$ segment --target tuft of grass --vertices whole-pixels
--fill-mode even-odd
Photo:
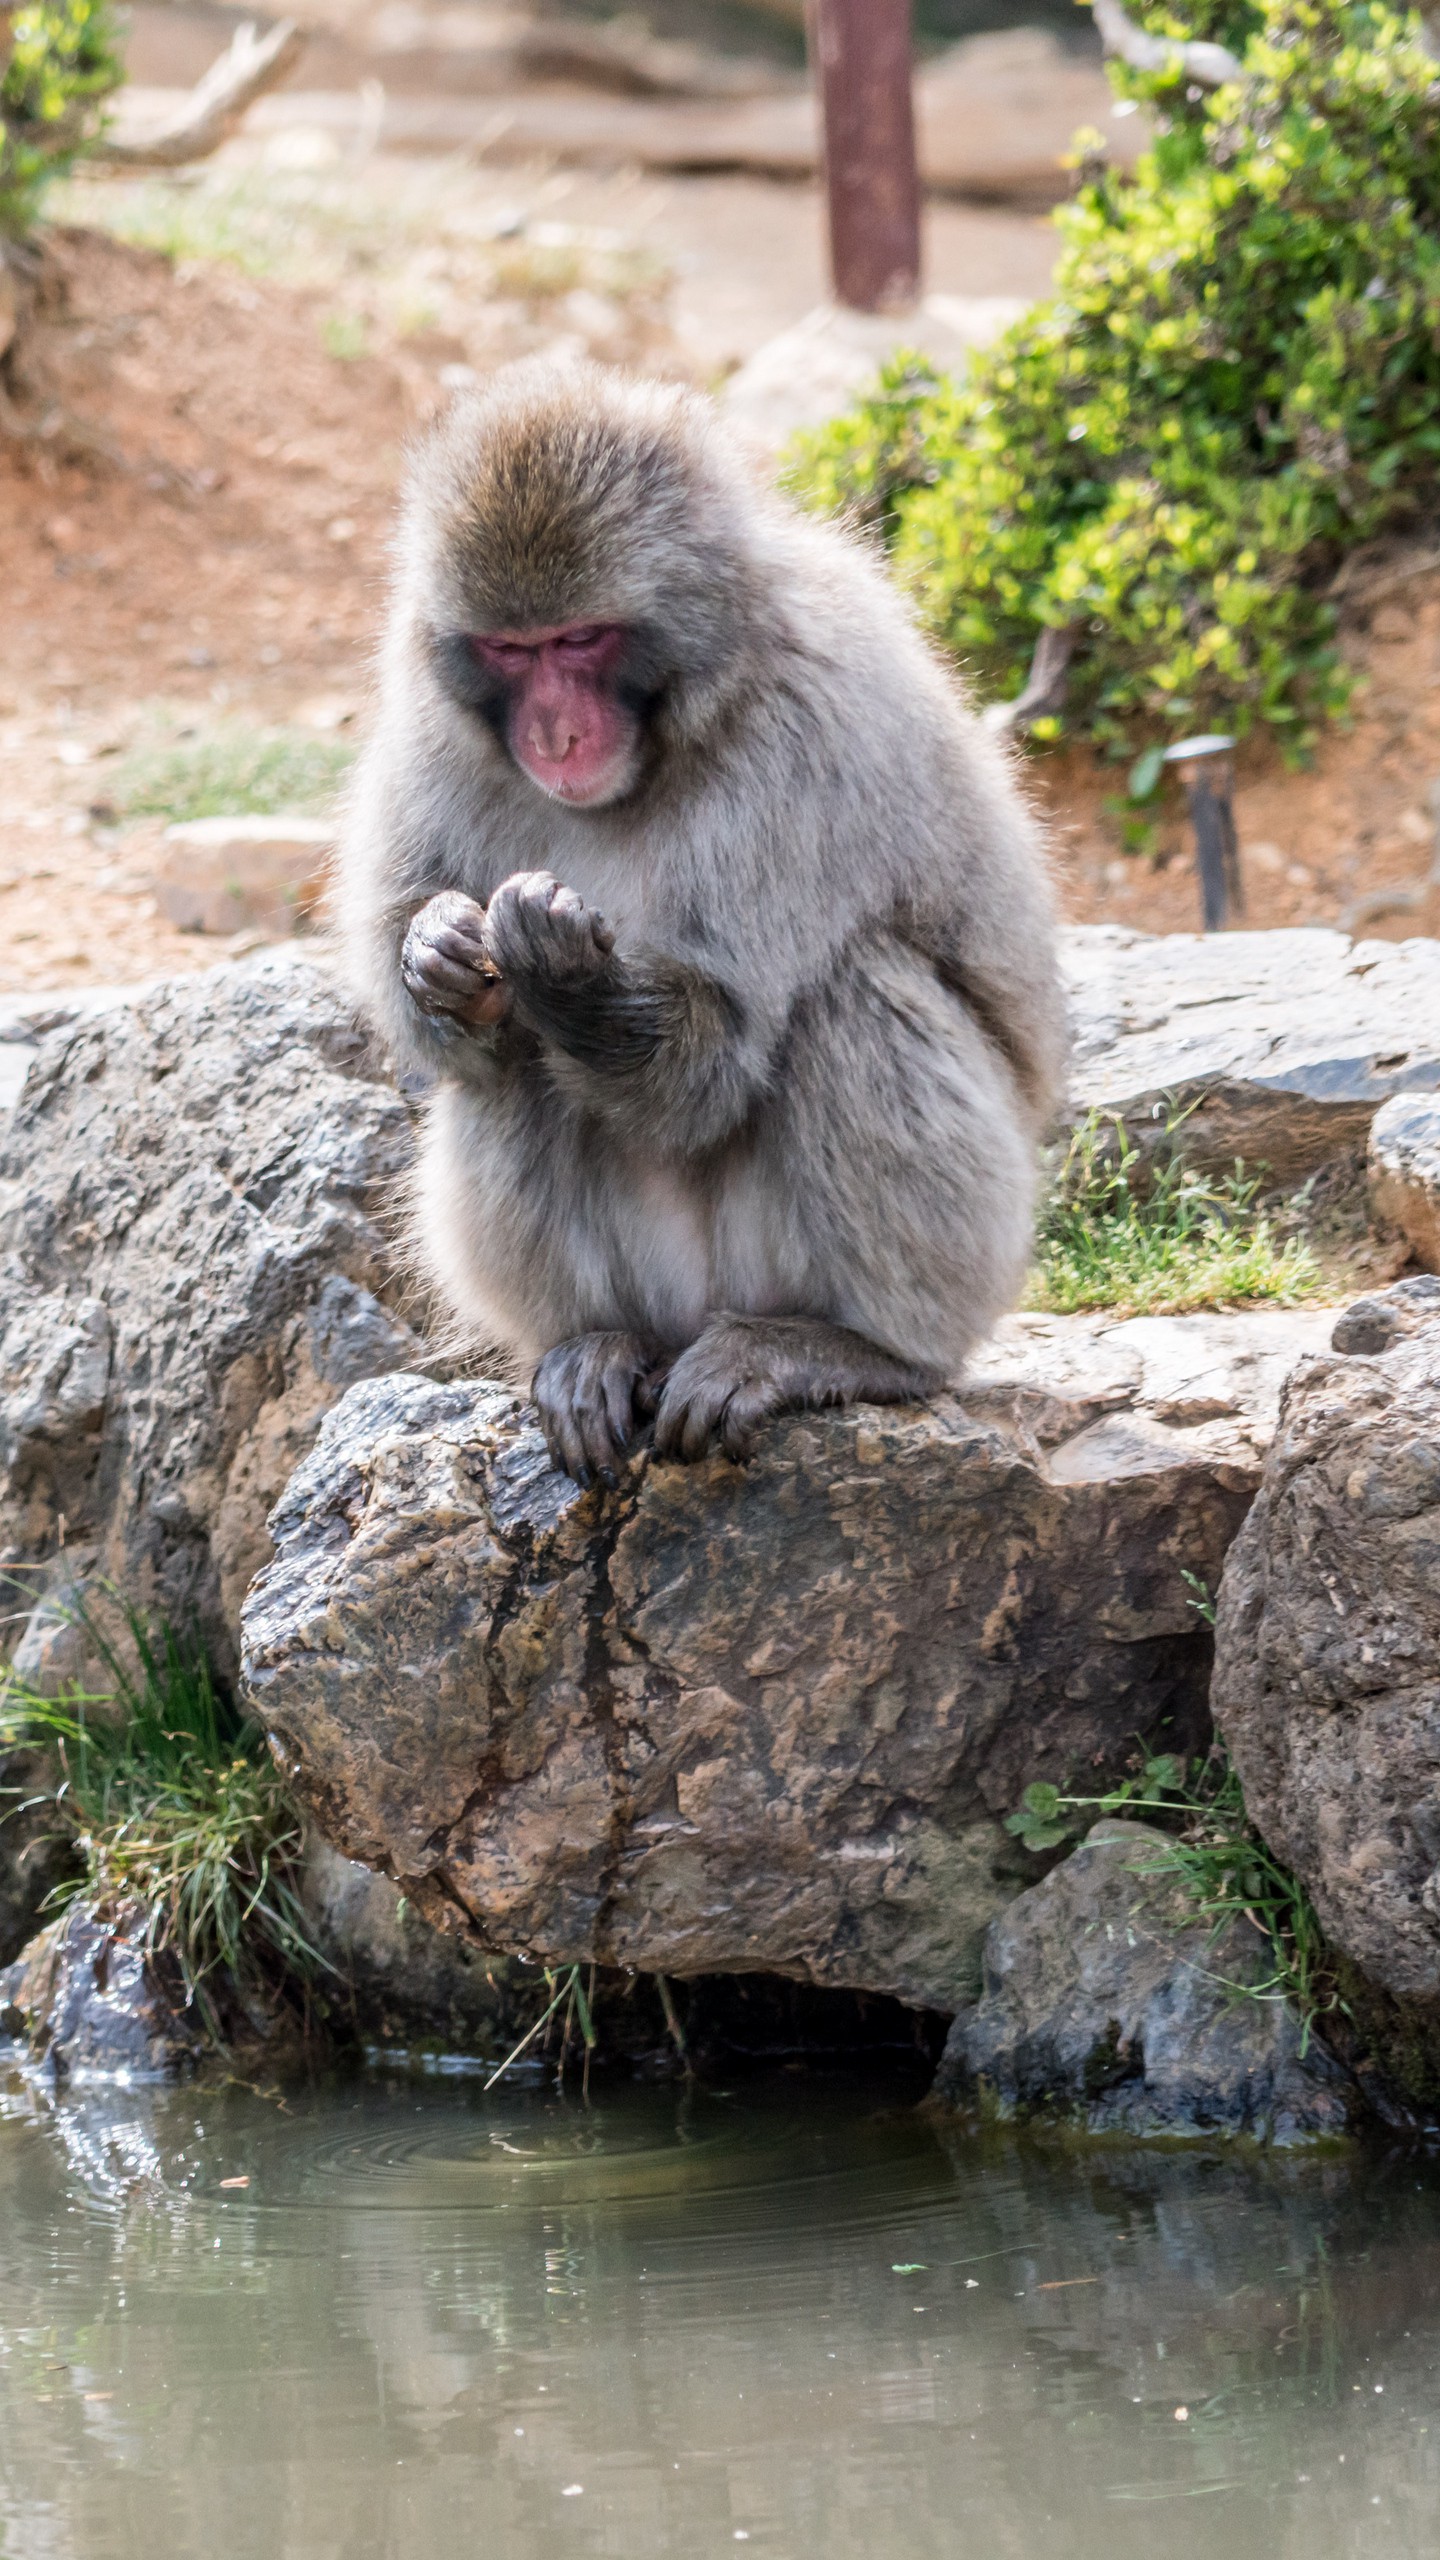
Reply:
[[[1303,1239],[1279,1240],[1256,1203],[1259,1185],[1238,1158],[1232,1173],[1217,1180],[1186,1164],[1175,1141],[1186,1113],[1170,1112],[1157,1154],[1143,1158],[1120,1117],[1093,1110],[1073,1131],[1040,1218],[1037,1256],[1023,1304],[1032,1310],[1062,1313],[1101,1308],[1128,1315],[1176,1313],[1255,1302],[1290,1304],[1317,1293],[1322,1284],[1319,1266]]]
[[[128,819],[151,816],[179,822],[214,816],[323,813],[333,802],[353,759],[354,748],[337,739],[272,729],[252,729],[236,724],[173,743],[140,747],[117,769],[110,794],[118,815]]]
[[[8,1671],[0,1680],[0,1745],[47,1746],[54,1755],[56,1817],[74,1843],[79,1873],[55,1898],[87,1897],[101,1910],[137,1904],[145,1911],[144,1953],[171,1960],[209,2036],[223,2042],[219,1991],[271,1988],[293,1977],[306,1978],[325,1963],[312,1942],[300,1892],[301,1824],[261,1732],[217,1688],[199,1638],[162,1620],[152,1628],[132,1605],[116,1602],[121,1628],[114,1634],[85,1603],[72,1613],[108,1680],[103,1691],[46,1697]]]
[[[367,320],[364,314],[338,309],[326,315],[321,326],[321,340],[327,354],[342,362],[358,362],[370,353],[370,334]]]
[[[556,298],[583,286],[638,314],[658,310],[671,284],[668,267],[643,246],[603,229],[542,222],[497,230],[494,203],[451,162],[402,169],[378,163],[300,169],[276,166],[268,155],[262,165],[236,169],[221,165],[138,178],[80,174],[54,189],[60,218],[96,228],[187,265],[215,265],[325,297],[332,306],[321,328],[329,352],[345,359],[423,327],[435,327],[467,343],[486,304],[520,301],[545,317]]]
[[[1237,1918],[1247,1918],[1269,1941],[1271,1968],[1254,1983],[1216,1975],[1215,1979],[1237,1998],[1290,2005],[1300,2022],[1302,2054],[1319,2020],[1343,2008],[1315,1911],[1302,1886],[1274,1855],[1249,1821],[1238,1773],[1219,1746],[1189,1766],[1175,1754],[1146,1758],[1131,1778],[1099,1796],[1069,1795],[1042,1781],[1027,1788],[1019,1809],[1007,1818],[1006,1828],[1037,1855],[1061,1845],[1102,1817],[1141,1816],[1175,1835],[1164,1851],[1135,1864],[1136,1875],[1179,1878],[1184,1886],[1182,1925],[1207,1924],[1212,1942]]]

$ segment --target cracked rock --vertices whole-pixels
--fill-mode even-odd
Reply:
[[[975,1993],[984,1928],[1027,1878],[1027,1862],[1001,1824],[1034,1777],[1099,1784],[1129,1761],[1138,1734],[1183,1751],[1203,1738],[1209,1646],[1184,1574],[1213,1583],[1256,1486],[1285,1370],[1325,1339],[1328,1316],[1270,1310],[1245,1319],[1012,1319],[981,1356],[967,1390],[925,1406],[780,1419],[750,1465],[665,1466],[642,1452],[618,1494],[583,1493],[550,1468],[532,1410],[500,1385],[397,1376],[356,1385],[330,1416],[270,1522],[277,1553],[251,1590],[243,1621],[249,1693],[321,1834],[345,1855],[386,1871],[425,1916],[505,1953],[682,1974],[761,1970],[950,2011]]]
[[[1357,1341],[1353,1307],[1335,1333],[1351,1347],[1305,1362],[1287,1385],[1261,1491],[1228,1560],[1219,1603],[1214,1714],[1240,1774],[1249,1812],[1271,1847],[1307,1887],[1329,1942],[1380,1992],[1401,2003],[1440,2004],[1440,1913],[1429,1884],[1440,1862],[1440,1305],[1433,1279],[1408,1282],[1366,1303],[1372,1312]],[[1440,2056],[1440,2018],[1426,2032]]]
[[[61,1021],[40,1043],[20,1102],[0,1131],[0,1569],[29,1580],[40,1604],[62,1556],[84,1548],[90,1567],[142,1606],[199,1618],[222,1669],[232,1659],[240,1596],[266,1551],[265,1514],[313,1436],[320,1414],[356,1378],[424,1356],[411,1328],[383,1302],[390,1283],[385,1230],[410,1164],[410,1121],[323,966],[291,955],[166,982],[121,1003]]]

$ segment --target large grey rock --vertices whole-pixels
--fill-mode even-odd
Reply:
[[[1343,1337],[1375,1346],[1305,1361],[1288,1385],[1262,1488],[1226,1566],[1219,1611],[1213,1707],[1259,1831],[1309,1891],[1329,1942],[1383,1993],[1401,2001],[1440,2002],[1440,1309],[1436,1282],[1427,1279],[1390,1292],[1400,1323],[1347,1328]]]
[[[1071,1087],[1073,1113],[1096,1107],[1123,1114],[1141,1139],[1169,1098],[1195,1107],[1182,1140],[1188,1157],[1225,1168],[1240,1154],[1253,1166],[1268,1165],[1277,1181],[1297,1180],[1364,1138],[1375,1112],[1392,1094],[1440,1091],[1440,942],[1350,943],[1343,934],[1320,928],[1197,936],[1148,937],[1114,927],[1076,929],[1063,938],[1075,1034]]]
[[[1016,1899],[992,1925],[985,1940],[983,1997],[954,2020],[932,2092],[938,2101],[984,2103],[1078,2122],[1090,2130],[1169,2134],[1223,2131],[1271,2140],[1345,2131],[1351,2107],[1345,2076],[1316,2036],[1306,2040],[1292,2010],[1278,1999],[1238,1997],[1241,1986],[1264,1987],[1275,1971],[1270,1944],[1248,1920],[1231,1921],[1217,1937],[1195,1914],[1183,1879],[1165,1868],[1174,1844],[1143,1822],[1104,1821],[1042,1882]]]
[[[531,1411],[501,1387],[398,1377],[357,1386],[328,1420],[270,1523],[278,1551],[251,1591],[244,1618],[249,1692],[320,1831],[345,1855],[386,1870],[425,1916],[509,1952],[683,1974],[758,1969],[952,2010],[975,1989],[982,1932],[1025,1875],[1000,1823],[1033,1777],[1098,1779],[1127,1761],[1139,1733],[1187,1749],[1204,1730],[1208,1648],[1184,1574],[1213,1581],[1254,1491],[1283,1371],[1322,1336],[1313,1314],[1141,1322],[1022,1319],[1003,1329],[966,1392],[925,1408],[779,1420],[743,1472],[718,1457],[690,1470],[639,1458],[618,1495],[583,1494],[550,1469]]]
[[[78,1544],[127,1597],[183,1618],[197,1610],[219,1660],[231,1658],[241,1595],[267,1550],[264,1517],[327,1407],[354,1379],[420,1356],[415,1334],[384,1302],[391,1267],[385,1235],[411,1160],[410,1120],[321,965],[288,954],[283,959],[166,982],[128,1003],[60,1024],[42,1043],[20,1101],[0,1135],[0,1569],[27,1579],[40,1606]]]
[[[1401,1230],[1414,1258],[1432,1273],[1440,1273],[1440,1093],[1406,1093],[1384,1103],[1370,1127],[1368,1165],[1371,1200],[1378,1219]]]

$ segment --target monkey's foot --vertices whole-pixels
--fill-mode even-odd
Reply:
[[[542,1356],[531,1385],[552,1464],[586,1487],[595,1475],[612,1488],[639,1419],[653,1411],[664,1359],[654,1346],[625,1332],[594,1332],[564,1341]]]
[[[765,1418],[786,1409],[839,1405],[851,1401],[904,1402],[931,1394],[940,1382],[937,1374],[905,1363],[858,1334],[818,1319],[766,1319],[719,1315],[673,1365],[659,1401],[655,1437],[657,1455],[696,1461],[717,1435],[728,1457],[741,1462],[752,1453],[756,1432]]]

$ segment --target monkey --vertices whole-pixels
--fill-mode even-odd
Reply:
[[[530,1379],[552,1463],[582,1485],[611,1484],[649,1419],[660,1458],[750,1457],[761,1421],[784,1409],[925,1399],[946,1383],[1018,1293],[1030,1251],[1038,1143],[1056,1098],[1065,1045],[1050,896],[1040,837],[1003,744],[986,731],[870,548],[767,488],[698,393],[531,359],[457,399],[417,455],[403,505],[372,737],[360,761],[334,901],[358,997],[403,1070],[429,1080],[413,1215],[422,1266],[464,1325]]]

